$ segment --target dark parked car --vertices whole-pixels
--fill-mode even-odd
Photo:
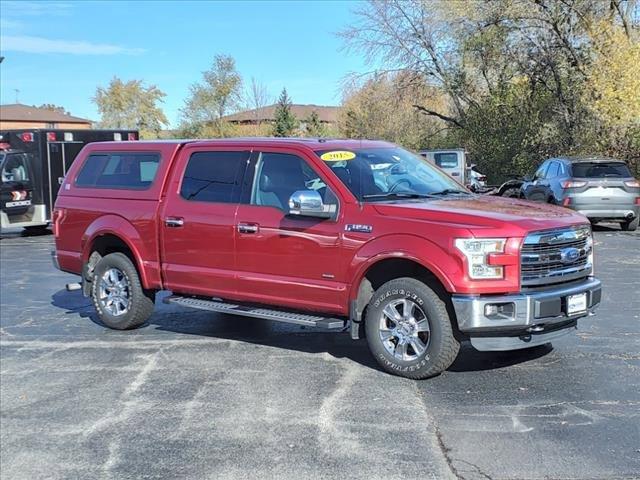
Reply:
[[[588,217],[593,224],[603,220],[619,222],[623,230],[633,231],[637,229],[640,217],[640,183],[635,179],[626,163],[620,160],[598,157],[560,157],[546,160],[538,169],[532,178],[527,178],[522,186],[522,196],[529,200],[558,204],[577,211]]]

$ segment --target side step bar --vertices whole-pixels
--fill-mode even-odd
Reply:
[[[172,295],[163,299],[164,303],[173,304],[199,309],[217,312],[244,316],[313,327],[328,329],[343,329],[346,325],[346,321],[338,318],[329,318],[321,316],[316,316],[257,307],[244,306],[215,300],[209,300],[190,297],[185,297]]]

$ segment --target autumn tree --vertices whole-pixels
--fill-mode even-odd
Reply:
[[[283,88],[277,103],[274,116],[274,122],[272,130],[272,135],[276,137],[287,137],[293,135],[298,127],[298,121],[291,110],[291,100],[287,93],[286,88]]]
[[[142,80],[132,80],[125,82],[115,76],[106,88],[98,87],[95,95],[92,99],[96,105],[101,116],[99,127],[113,129],[136,129],[140,131],[141,137],[148,138],[157,138],[162,128],[169,123],[159,104],[166,95],[154,85],[146,87]]]
[[[50,104],[46,103],[48,104],[43,104],[35,108],[37,108],[47,110],[59,113],[66,115],[70,115],[70,112],[65,109],[64,107],[53,104]]]
[[[202,74],[203,78],[200,82],[193,84],[190,88],[190,93],[181,112],[181,130],[193,133],[193,137],[210,136],[223,137],[230,134],[231,128],[224,120],[224,116],[237,110],[241,106],[242,92],[242,79],[236,68],[235,60],[229,55],[216,55],[210,68]]]
[[[372,0],[358,6],[355,21],[342,33],[348,47],[362,53],[378,67],[376,72],[402,72],[415,76],[442,94],[445,102],[416,101],[415,108],[427,118],[442,121],[447,127],[440,138],[441,143],[465,147],[479,164],[485,163],[496,176],[531,168],[546,156],[573,153],[610,153],[632,158],[640,155],[640,150],[633,151],[635,142],[622,142],[629,147],[620,150],[620,136],[600,136],[605,124],[617,115],[634,117],[634,101],[637,90],[637,62],[634,57],[638,42],[638,0],[472,0],[464,1],[442,0]],[[627,118],[631,131],[635,122]]]
[[[348,138],[362,138],[381,139],[401,144],[409,148],[418,149],[432,146],[433,139],[447,128],[446,123],[436,118],[426,118],[414,105],[418,103],[428,105],[432,108],[444,108],[442,95],[436,90],[410,75],[389,73],[374,76],[361,83],[352,83],[345,89],[342,108],[339,115],[340,134]]]

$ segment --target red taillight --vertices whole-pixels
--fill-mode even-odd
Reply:
[[[629,181],[625,181],[624,183],[627,187],[634,188],[639,188],[640,186],[640,182],[637,180],[631,180]]]
[[[574,188],[579,188],[583,187],[587,185],[587,181],[577,181],[567,180],[562,182],[562,187],[563,189]]]
[[[55,142],[56,140],[56,133],[54,132],[47,132],[47,141],[50,142]]]
[[[0,150],[9,150],[11,147],[9,143],[0,143]]]
[[[133,141],[137,140],[137,137],[135,133],[128,133],[128,139],[129,141]]]
[[[487,177],[485,176],[479,176],[478,179],[480,181],[486,181]]]
[[[640,205],[640,197],[637,197],[635,201],[636,206],[637,205]]]
[[[20,137],[23,142],[33,142],[34,140],[34,136],[32,132],[23,132]]]
[[[59,208],[54,208],[52,215],[52,230],[55,238],[58,238],[59,234],[59,223],[64,213],[64,210]]]
[[[571,198],[569,197],[563,199],[562,204],[563,206],[567,206],[571,204]]]

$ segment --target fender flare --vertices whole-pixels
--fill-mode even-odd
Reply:
[[[132,253],[142,284],[144,288],[150,288],[147,273],[143,266],[142,257],[141,253],[145,248],[143,240],[136,228],[126,219],[117,215],[110,214],[100,217],[92,222],[85,231],[81,239],[81,259],[83,264],[87,262],[91,253],[91,249],[98,237],[105,235],[111,235],[116,237],[122,241],[129,249]]]
[[[436,258],[444,260],[443,264],[453,266],[453,260],[450,254],[434,243],[422,237],[404,234],[393,234],[380,237],[365,244],[354,254],[350,270],[355,273],[351,276],[354,280],[350,288],[349,298],[351,302],[357,298],[360,285],[367,271],[378,262],[388,259],[397,258],[409,260],[414,262],[431,272],[448,292],[455,292],[456,288],[443,268],[435,262]],[[401,245],[399,249],[388,244]],[[361,262],[357,261],[358,257],[365,257]],[[377,248],[383,242],[384,248]],[[431,255],[434,261],[427,260]]]

